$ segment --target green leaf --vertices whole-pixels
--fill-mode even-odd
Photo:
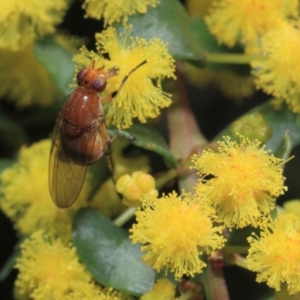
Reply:
[[[88,177],[91,189],[90,195],[90,199],[99,189],[103,182],[104,183],[106,179],[110,177],[111,175],[108,169],[108,165],[106,157],[103,156],[98,162],[89,166],[88,171],[87,177]]]
[[[274,300],[274,291],[275,293],[274,289],[269,289],[271,290],[268,290],[265,294],[261,296],[258,300]]]
[[[223,45],[220,45],[214,37],[210,32],[203,18],[199,17],[195,18],[190,19],[190,28],[199,44],[203,47],[202,48],[210,52],[216,53],[219,52],[228,52],[228,48]]]
[[[15,264],[16,260],[16,259],[20,254],[20,250],[18,250],[14,252],[13,253],[7,260],[2,268],[1,267],[0,274],[0,282],[5,280],[8,277],[12,270]]]
[[[17,258],[21,255],[21,251],[20,246],[25,240],[28,236],[26,235],[27,236],[23,236],[17,243],[14,248],[14,251],[6,261],[2,268],[0,270],[0,282],[5,280],[8,277],[12,270],[15,264]]]
[[[288,131],[286,131],[279,144],[274,154],[277,157],[286,160],[289,158],[292,148],[292,143],[290,135]]]
[[[75,216],[73,223],[73,243],[77,250],[79,258],[91,273],[96,281],[101,284],[106,286],[110,286],[118,290],[134,295],[139,296],[150,290],[155,280],[155,272],[148,266],[142,262],[142,255],[139,245],[133,245],[123,230],[115,226],[109,219],[97,212],[90,209],[81,209]]]
[[[208,28],[203,18],[199,17],[195,18],[193,18],[189,20],[191,30],[198,43],[201,47],[207,51],[214,53],[244,53],[243,48],[239,46],[237,46],[230,48],[224,45],[219,43],[211,33]]]
[[[35,52],[37,60],[48,70],[56,86],[60,92],[64,95],[68,95],[70,92],[69,84],[70,84],[74,75],[74,64],[72,61],[72,53],[62,47],[56,43],[52,37],[49,36],[39,41],[35,45]]]
[[[206,52],[213,54],[221,53],[224,54],[243,54],[245,50],[241,47],[237,46],[230,48],[224,45],[219,43],[211,33],[208,28],[203,18],[198,17],[190,19],[190,26],[193,33],[199,44]],[[238,75],[243,76],[250,75],[251,68],[248,64],[244,64],[216,63],[211,63],[207,62],[206,66],[210,69],[219,70],[229,70],[234,73]]]
[[[172,168],[176,168],[177,164],[176,160],[171,153],[167,144],[164,139],[160,134],[160,133],[153,128],[148,125],[134,124],[130,129],[124,130],[110,129],[109,132],[110,136],[118,135],[126,138],[132,141],[133,144],[137,146],[157,153],[162,156],[167,164]]]
[[[249,247],[249,242],[248,244],[247,238],[253,233],[254,233],[259,236],[259,229],[251,227],[252,226],[248,226],[243,228],[238,228],[232,229],[232,230],[229,234],[228,241],[226,244],[225,248],[230,246],[241,247]]]
[[[0,111],[0,135],[1,143],[6,146],[5,147],[6,149],[11,151],[12,152],[17,150],[22,144],[26,142],[27,138],[26,132],[20,124],[11,118],[5,113],[2,111]]]
[[[135,14],[129,18],[128,23],[133,25],[133,36],[144,38],[147,40],[154,38],[159,38],[168,44],[168,50],[175,59],[186,60],[194,60],[204,63],[204,54],[193,34],[190,28],[188,15],[178,0],[163,0],[154,8],[149,7],[146,14]],[[116,26],[119,31],[124,25],[120,23]]]
[[[24,126],[28,127],[32,127],[36,128],[37,124],[42,127],[43,126],[48,126],[49,124],[53,124],[53,128],[54,126],[55,120],[61,108],[62,104],[61,102],[57,102],[52,105],[52,106],[44,108],[40,107],[32,107],[25,113],[27,114],[22,114],[19,119],[20,123]],[[61,97],[60,101],[64,101],[63,97]]]
[[[285,107],[279,110],[274,109],[270,102],[268,102],[263,104],[256,107],[246,114],[253,112],[258,112],[263,115],[272,131],[272,135],[266,144],[266,149],[271,149],[273,153],[274,153],[280,144],[283,136],[288,129],[290,137],[290,140],[294,147],[300,144],[300,124],[298,120],[298,116],[294,114],[289,110]],[[230,130],[231,126],[230,125],[226,128],[215,137],[214,140],[221,140],[223,135],[233,136]]]

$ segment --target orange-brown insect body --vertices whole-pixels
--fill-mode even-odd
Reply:
[[[90,164],[98,160],[103,154],[102,140],[99,137],[94,140],[89,141],[86,146],[85,141],[87,135],[98,135],[98,124],[103,121],[103,109],[98,96],[93,90],[89,90],[83,87],[78,87],[72,94],[68,101],[63,108],[62,114],[63,120],[63,125],[61,131],[61,142],[66,152],[75,160],[79,163],[86,164]]]
[[[50,157],[49,176],[49,183],[50,193],[54,202],[58,207],[63,208],[70,206],[75,201],[79,194],[83,184],[87,167],[101,158],[105,152],[108,154],[108,146],[110,139],[103,120],[104,114],[100,98],[97,93],[104,90],[107,83],[107,79],[117,74],[117,69],[113,68],[105,72],[104,68],[94,69],[94,61],[91,68],[82,69],[77,75],[77,81],[79,86],[71,93],[67,101],[63,107],[57,119],[53,137]]]
[[[112,168],[109,156],[109,150],[108,146],[111,140],[104,123],[104,113],[102,103],[110,100],[115,97],[130,75],[137,69],[146,63],[146,61],[142,62],[130,71],[123,79],[118,89],[104,98],[98,96],[98,92],[104,91],[107,84],[107,80],[117,74],[118,69],[114,67],[105,71],[103,67],[95,70],[95,63],[93,60],[91,68],[82,69],[77,75],[77,82],[79,86],[71,93],[67,101],[59,114],[55,125],[52,142],[49,165],[49,188],[51,196],[55,204],[60,208],[65,208],[71,206],[77,198],[82,188],[84,182],[87,166],[95,162],[102,157],[104,153],[107,155],[109,168],[112,173]]]

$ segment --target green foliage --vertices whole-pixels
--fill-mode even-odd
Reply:
[[[141,295],[150,290],[155,280],[155,272],[148,266],[142,262],[142,254],[140,251],[140,245],[133,245],[127,236],[125,231],[117,227],[106,217],[90,209],[82,209],[76,215],[73,222],[73,243],[77,250],[78,255],[80,259],[91,273],[97,282],[104,285],[114,287],[115,289],[135,295]]]
[[[163,0],[156,8],[149,8],[147,14],[137,14],[130,17],[128,23],[133,25],[133,35],[144,38],[148,40],[152,38],[159,38],[168,44],[168,49],[175,59],[184,60],[197,61],[199,65],[203,65],[204,61],[204,55],[202,50],[191,30],[188,16],[182,5],[177,0]],[[119,29],[122,25],[120,22]]]
[[[71,90],[69,86],[71,82],[74,75],[74,65],[72,61],[72,53],[61,46],[51,37],[47,36],[42,40],[38,41],[35,45],[35,51],[37,60],[48,70],[56,86],[60,92],[64,95],[68,95]]]
[[[204,67],[216,72],[227,70],[233,71],[237,75],[251,75],[250,63],[253,59],[244,54],[244,47],[239,43],[231,48],[221,45],[211,33],[202,17],[190,18],[182,4],[175,0],[161,0],[158,6],[148,8],[147,14],[134,14],[128,18],[128,23],[132,25],[133,36],[147,39],[159,38],[166,44],[170,53],[177,62],[177,81],[171,84],[167,82],[166,87],[173,96],[172,106],[167,109],[167,125],[169,145],[158,129],[151,125],[135,123],[131,128],[122,130],[107,128],[111,137],[116,135],[126,138],[135,146],[154,152],[162,157],[165,163],[162,171],[152,175],[165,184],[163,191],[176,190],[180,193],[182,188],[189,192],[193,192],[199,176],[194,172],[189,172],[191,164],[191,156],[210,146],[202,131],[206,133],[206,127],[214,128],[219,118],[228,115],[227,111],[217,114],[219,103],[214,99],[222,96],[209,89],[213,96],[203,93],[196,99],[197,103],[190,104],[182,63],[188,62],[200,68]],[[142,261],[140,245],[132,244],[127,231],[118,227],[110,220],[94,210],[85,208],[77,212],[73,220],[73,235],[72,242],[76,249],[80,260],[93,276],[94,280],[101,285],[112,287],[117,290],[138,297],[151,290],[156,279],[165,277],[164,271],[158,274]],[[74,64],[72,60],[73,53],[60,45],[53,36],[45,36],[35,42],[34,49],[35,57],[48,72],[61,96],[52,106],[44,108],[36,106],[20,110],[5,102],[0,108],[0,174],[14,163],[21,146],[49,137],[59,110],[72,90],[70,86],[74,77]],[[270,100],[251,109],[250,112],[260,112],[273,133],[265,145],[277,157],[288,160],[292,150],[300,144],[300,130],[299,117],[284,106],[276,111]],[[212,300],[224,300],[228,299],[224,275],[221,269],[215,268],[211,260],[206,260],[208,266],[202,275],[197,275],[193,282],[203,284],[204,299]],[[234,252],[246,256],[249,245],[246,238],[253,232],[259,236],[259,229],[250,226],[242,229],[233,229],[226,233],[228,240],[220,255],[224,255],[226,264],[231,263],[228,257]],[[107,166],[105,157],[88,169],[92,195],[110,175]],[[11,271],[16,259],[20,254],[19,247],[8,259],[0,271],[0,281],[5,280]],[[231,122],[226,128],[222,128],[212,141],[220,140],[225,134],[233,137]],[[165,167],[172,169],[178,181],[171,182],[174,176],[167,178]],[[251,295],[258,295],[253,291],[244,290],[242,299],[252,299]],[[273,292],[268,291],[259,300],[273,299]],[[210,60],[209,55],[225,55],[220,61]],[[200,116],[203,110],[209,115],[206,124]],[[123,29],[123,21],[115,25],[120,33]],[[100,30],[102,24],[96,21],[94,29]],[[92,38],[95,33],[87,28],[86,33]],[[278,215],[274,209],[270,214],[274,218]],[[170,273],[171,282],[178,285]],[[242,56],[244,61],[234,60]],[[83,18],[75,22],[84,22]],[[294,173],[294,178],[300,177]],[[106,201],[110,201],[109,194]],[[133,212],[129,219],[133,219]]]
[[[111,136],[117,135],[122,136],[126,138],[131,141],[135,145],[150,151],[154,151],[163,157],[166,163],[170,167],[175,168],[177,164],[175,159],[170,151],[168,146],[161,134],[152,127],[148,125],[134,124],[132,127],[126,130],[122,130],[110,129],[109,132]]]
[[[252,109],[250,112],[258,112],[262,114],[271,129],[272,133],[271,137],[266,144],[266,148],[271,150],[274,152],[281,145],[283,136],[286,136],[285,138],[286,142],[284,147],[291,151],[291,145],[296,146],[300,144],[300,137],[299,133],[300,127],[299,123],[297,120],[297,116],[285,107],[279,110],[275,110],[270,102],[267,102]],[[231,125],[229,125],[213,139],[218,140],[224,135],[231,135],[230,129]],[[288,131],[289,139],[287,140],[287,133]],[[281,157],[286,157],[283,153]]]

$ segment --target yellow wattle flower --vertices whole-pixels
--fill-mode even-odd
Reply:
[[[125,2],[118,0],[85,0],[83,5],[83,9],[85,9],[86,13],[85,17],[89,17],[97,19],[104,19],[104,25],[106,26],[107,24],[111,25],[112,23],[122,21],[126,22],[129,16],[139,13],[146,14],[148,7],[156,7],[160,1],[158,0],[130,0]]]
[[[16,293],[19,299],[28,299],[43,300],[47,299],[60,300],[88,300],[92,299],[99,300],[119,300],[124,299],[121,294],[110,289],[102,289],[92,281],[92,276],[79,261],[75,247],[67,246],[58,239],[56,239],[50,234],[46,234],[40,230],[32,234],[30,238],[25,240],[21,245],[21,255],[17,258],[16,267],[19,271],[17,279],[15,283]]]
[[[204,150],[200,156],[196,155],[192,158],[194,166],[198,171],[200,177],[196,189],[198,195],[207,199],[216,210],[218,221],[224,222],[227,227],[244,227],[248,225],[258,226],[262,216],[269,215],[270,211],[275,208],[275,198],[284,193],[288,189],[284,185],[283,171],[282,167],[284,160],[275,157],[262,147],[258,140],[251,141],[250,139],[240,136],[240,142],[232,141],[230,137],[224,136],[224,141],[218,142],[219,146],[217,153],[211,150]]]
[[[34,44],[28,44],[21,50],[13,52],[8,50],[0,50],[0,70],[1,68],[0,79],[1,83],[0,88],[0,97],[6,97],[11,101],[15,102],[16,106],[20,108],[36,104],[42,107],[50,106],[60,95],[55,86],[51,77],[46,69],[36,60],[34,52]]]
[[[55,33],[55,26],[61,22],[69,3],[69,0],[27,0],[25,1],[11,0],[9,1],[0,1],[0,49],[4,49],[16,51],[21,49],[28,44],[33,42],[38,38],[47,34]]]
[[[241,1],[235,0],[220,0],[218,1],[214,1],[209,15],[205,17],[206,22],[210,30],[216,37],[218,41],[231,47],[238,43],[244,44],[247,52],[255,52],[259,51],[260,45],[260,37],[270,30],[275,29],[290,16],[296,17],[299,5],[297,0],[285,1],[287,0],[245,0]]]
[[[151,291],[148,292],[141,297],[140,300],[171,300],[175,299],[175,286],[167,279],[159,279],[154,285]]]
[[[71,238],[71,233],[72,219],[76,211],[80,208],[87,205],[87,203],[90,187],[88,183],[85,184],[78,199],[72,207],[63,210],[56,207],[51,198],[48,186],[48,174],[49,158],[51,141],[49,139],[38,142],[27,148],[22,148],[19,155],[18,161],[11,167],[3,171],[0,175],[1,188],[0,207],[4,214],[14,222],[15,229],[22,235],[29,234],[37,230],[43,230],[61,238],[64,242],[68,243]]]
[[[286,103],[291,111],[300,114],[300,56],[299,52],[294,50],[300,48],[300,32],[299,27],[288,24],[283,24],[281,27],[271,31],[262,38],[261,48],[263,58],[252,62],[253,74],[255,77],[255,83],[257,87],[262,89],[266,93],[275,97],[273,104],[278,108],[284,103]]]
[[[84,47],[79,54],[74,56],[74,60],[78,70],[90,66],[92,60],[96,61],[96,68],[104,67],[107,69],[117,66],[119,69],[118,75],[109,79],[106,89],[101,96],[105,97],[118,89],[124,77],[128,75],[130,71],[143,62],[147,62],[131,74],[115,98],[107,104],[107,112],[105,116],[106,125],[114,125],[118,128],[129,128],[132,124],[133,119],[136,118],[142,123],[146,122],[148,118],[156,118],[160,113],[161,108],[168,107],[171,103],[171,95],[162,91],[161,82],[164,78],[175,78],[174,72],[175,68],[174,60],[168,52],[165,44],[158,38],[154,38],[149,41],[144,39],[131,36],[131,27],[126,27],[123,33],[119,34],[114,28],[110,27],[101,33],[96,34],[96,42],[98,53],[90,52]],[[103,57],[104,53],[109,54],[109,60]]]
[[[206,202],[195,198],[188,194],[178,195],[174,192],[157,199],[144,199],[142,202],[142,207],[136,211],[136,217],[137,223],[132,226],[130,237],[134,243],[142,243],[141,251],[144,253],[143,260],[157,271],[164,270],[174,272],[175,278],[178,279],[184,275],[193,276],[197,273],[201,273],[206,264],[201,258],[202,253],[209,253],[223,246],[224,242],[224,238],[220,235],[222,228],[213,226],[212,217],[214,216],[214,212],[212,208],[208,206]]]
[[[257,273],[256,281],[261,282],[266,282],[267,285],[273,288],[277,291],[281,290],[283,282],[284,284],[285,282],[288,293],[292,295],[300,293],[300,276],[299,272],[300,268],[300,250],[299,246],[300,242],[300,221],[299,217],[292,214],[280,214],[274,221],[267,223],[262,227],[260,238],[253,234],[248,240],[250,246],[247,258],[247,262],[249,269]]]

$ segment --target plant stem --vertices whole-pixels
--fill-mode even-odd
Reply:
[[[245,258],[238,254],[232,254],[231,256],[230,254],[228,261],[233,265],[235,265],[248,270],[248,266],[247,263],[246,258]]]
[[[115,219],[113,223],[118,227],[121,227],[123,225],[134,216],[134,213],[136,209],[135,207],[130,207],[132,208],[129,208],[125,211],[119,216]]]
[[[156,183],[156,187],[158,190],[162,188],[167,182],[181,174],[187,172],[187,168],[178,168],[176,169],[171,169],[163,174],[163,175],[157,178]],[[123,226],[127,221],[131,219],[134,215],[136,208],[130,207],[114,220],[114,224],[119,227]]]
[[[247,254],[248,252],[249,247],[243,246],[226,246],[224,251],[225,251],[226,254],[231,254],[236,253],[243,254]]]
[[[215,53],[211,54],[212,53],[207,53],[206,55],[206,59],[208,63],[218,63],[237,64],[248,64],[255,60],[262,59],[262,57],[254,55],[236,54]]]
[[[164,173],[156,179],[156,189],[160,190],[164,185],[172,179],[173,179],[179,176],[180,175],[184,174],[189,172],[189,169],[184,167],[180,167],[176,169],[171,169],[168,171]]]
[[[176,73],[177,79],[172,88],[173,98],[173,105],[168,109],[167,114],[169,132],[170,142],[170,148],[171,152],[178,160],[183,161],[191,157],[191,154],[200,153],[202,149],[208,142],[200,130],[193,112],[190,105],[184,79],[182,72],[182,65],[177,62],[177,71]],[[184,189],[191,192],[193,191],[197,181],[197,175],[195,171],[190,171],[186,176],[179,176],[179,190]]]

